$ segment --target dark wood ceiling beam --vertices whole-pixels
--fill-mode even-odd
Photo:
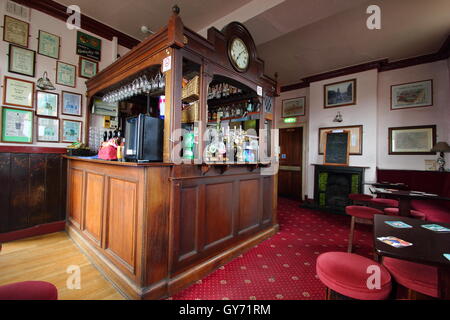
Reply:
[[[450,36],[448,36],[446,40],[438,51],[434,53],[411,58],[391,62],[387,59],[385,59],[344,68],[303,78],[301,82],[296,83],[289,85],[281,86],[281,92],[285,92],[299,89],[309,87],[310,83],[347,75],[374,69],[376,69],[381,72],[413,66],[448,59],[450,56]]]
[[[118,38],[118,43],[121,45],[130,49],[140,43],[140,41],[128,35],[117,30],[81,13],[81,27],[82,29],[93,33],[108,40],[112,40],[114,36]],[[70,16],[67,12],[67,7],[52,0],[15,0],[13,1],[20,4],[42,12],[65,22]]]

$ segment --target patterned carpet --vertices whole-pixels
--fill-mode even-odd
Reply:
[[[278,208],[278,219],[280,226],[280,231],[274,236],[258,245],[185,290],[168,299],[179,300],[273,300],[279,299],[294,300],[316,300],[324,298],[325,288],[316,276],[315,266],[316,259],[319,254],[330,251],[346,251],[347,247],[350,222],[350,217],[343,215],[338,215],[312,210],[299,208],[299,202],[280,198]],[[357,225],[355,235],[354,252],[371,258],[373,241],[369,226]]]

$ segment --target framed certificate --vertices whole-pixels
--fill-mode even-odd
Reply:
[[[78,67],[79,73],[79,77],[85,78],[87,79],[91,78],[97,74],[98,70],[98,63],[99,62],[88,59],[81,57],[79,59],[79,69]]]
[[[14,18],[6,15],[5,14],[4,19],[3,40],[23,47],[28,47],[29,39],[29,23]]]
[[[81,121],[71,120],[61,119],[61,133],[62,139],[61,137],[61,142],[70,143],[81,141],[82,137],[82,123]]]
[[[60,37],[56,35],[40,30],[39,29],[38,48],[38,53],[45,56],[56,59],[59,59],[60,45]]]
[[[35,51],[20,47],[11,44],[9,45],[8,66],[8,72],[15,73],[27,76],[34,77],[35,75],[35,63],[36,53]]]
[[[36,115],[51,117],[58,117],[58,112],[59,94],[42,91],[37,90],[36,97]]]
[[[36,133],[37,141],[40,142],[55,142],[53,143],[59,142],[59,121],[58,119],[43,117],[37,117],[37,128]]]
[[[22,107],[33,108],[34,92],[35,85],[34,82],[19,79],[5,76],[4,81],[3,104],[7,105],[16,106]]]
[[[77,93],[62,91],[62,111],[61,113],[65,115],[76,116],[82,116],[82,95]]]
[[[59,61],[57,61],[56,72],[56,83],[62,85],[71,87],[75,88],[76,86],[76,66],[71,64],[66,63]]]
[[[2,118],[1,141],[8,143],[26,143],[30,144],[33,143],[33,112],[30,110],[26,110],[6,107],[2,107]]]

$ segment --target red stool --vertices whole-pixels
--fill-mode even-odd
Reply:
[[[24,282],[21,282],[0,286],[0,300],[57,300],[58,296],[57,288],[52,284],[47,282],[37,281],[28,281]]]
[[[370,195],[362,194],[349,194],[348,198],[352,201],[353,204],[366,204],[371,200],[374,198]]]
[[[327,288],[327,301],[331,296],[330,290],[346,297],[362,300],[382,300],[387,299],[392,289],[391,282],[391,276],[384,266],[374,261],[364,257],[355,254],[340,252],[329,252],[320,255],[317,259],[316,268],[317,275],[321,281]],[[376,266],[380,268],[380,287],[375,289],[370,289],[367,282],[371,274],[369,267]]]
[[[396,283],[400,284],[408,289],[408,300],[413,296],[413,291],[429,296],[437,298],[438,296],[438,271],[436,267],[416,263],[392,258],[385,257],[383,260],[383,264],[388,270],[394,279]]]
[[[411,217],[413,217],[422,220],[426,220],[426,216],[425,213],[419,211],[413,210],[411,210],[410,213]],[[393,216],[398,216],[399,214],[399,209],[397,208],[385,208],[384,210],[385,214]]]
[[[383,209],[387,207],[399,207],[399,201],[394,199],[378,198],[374,198],[369,201],[369,204],[373,205],[374,207]]]
[[[348,253],[352,253],[352,248],[354,237],[355,223],[363,223],[368,224],[373,223],[374,215],[377,214],[383,214],[383,212],[377,209],[369,207],[359,206],[347,206],[345,209],[348,215],[352,216],[350,230],[348,248]]]

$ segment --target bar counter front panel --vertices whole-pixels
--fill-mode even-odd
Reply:
[[[277,231],[275,212],[276,200],[274,192],[275,177],[261,175],[259,169],[246,166],[233,166],[225,172],[219,167],[212,167],[206,173],[200,166],[192,165],[173,166],[162,163],[145,165],[111,163],[68,157],[68,199],[67,203],[68,221],[67,228],[70,236],[88,255],[92,261],[116,286],[127,297],[135,299],[155,299],[167,297],[198,280]]]

